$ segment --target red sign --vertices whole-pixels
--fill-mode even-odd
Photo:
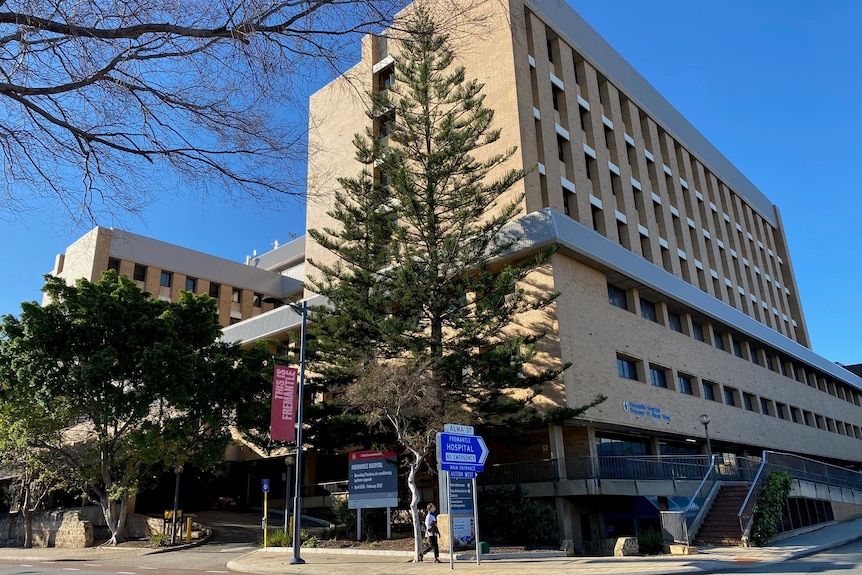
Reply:
[[[369,459],[390,458],[396,458],[397,454],[392,451],[370,450],[366,451],[357,451],[349,453],[349,461],[361,461]]]
[[[297,369],[281,365],[275,365],[271,410],[271,440],[276,441],[295,441],[296,437],[296,416]]]

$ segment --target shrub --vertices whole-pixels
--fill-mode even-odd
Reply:
[[[778,523],[781,519],[783,510],[787,503],[793,480],[791,475],[785,471],[778,471],[770,474],[766,479],[757,500],[750,536],[751,542],[758,546],[764,546],[778,533]]]
[[[555,510],[547,506],[526,497],[519,486],[497,486],[487,488],[479,492],[479,513],[480,539],[500,543],[530,546],[555,545],[559,543]]]
[[[271,531],[267,531],[266,544],[267,547],[288,547],[292,546],[292,534],[289,528],[287,532],[282,529],[278,529]]]
[[[641,554],[646,555],[656,555],[661,553],[663,549],[664,539],[662,533],[651,529],[644,531],[637,534],[638,543]]]
[[[162,532],[158,532],[150,535],[149,539],[151,547],[164,547],[168,546],[170,542],[170,538],[168,534]]]

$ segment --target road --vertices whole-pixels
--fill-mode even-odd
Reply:
[[[132,552],[84,560],[32,561],[0,561],[0,575],[31,575],[35,574],[78,575],[103,574],[132,575],[145,575],[152,573],[171,575],[188,575],[194,573],[228,573],[226,565],[231,560],[257,548],[260,537],[260,518],[250,515],[215,512],[196,513],[199,521],[213,528],[214,536],[208,544],[192,548],[162,553],[142,555]]]
[[[805,574],[848,575],[862,574],[862,541],[847,545],[806,557],[768,566],[754,567],[735,572],[750,575],[783,574],[801,575]]]

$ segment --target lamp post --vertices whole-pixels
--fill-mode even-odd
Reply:
[[[293,303],[289,304],[293,310],[301,314],[300,353],[300,371],[298,395],[295,467],[295,488],[293,504],[293,557],[289,560],[289,564],[304,564],[305,562],[300,555],[301,508],[302,488],[303,418],[304,390],[306,358],[307,301],[302,301],[301,306]]]
[[[285,492],[284,515],[284,533],[288,534],[288,522],[290,494],[290,484],[293,468],[295,461],[295,456],[289,455],[285,457],[286,470],[285,481]]]
[[[708,429],[711,420],[710,416],[706,414],[702,414],[699,419],[700,423],[704,426],[705,432],[707,450],[710,463],[711,465],[712,459],[712,452]]]
[[[173,546],[176,542],[177,520],[178,508],[179,500],[180,478],[184,470],[182,466],[180,465],[174,469],[176,478],[175,483],[175,493],[172,517],[172,527],[170,544]]]

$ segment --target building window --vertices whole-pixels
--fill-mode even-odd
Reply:
[[[714,342],[716,348],[722,350],[726,350],[723,335],[721,332],[716,331],[714,334]]]
[[[810,427],[813,426],[812,420],[812,416],[811,412],[805,411],[803,411],[803,424]]]
[[[753,348],[750,349],[751,360],[754,364],[759,365],[760,365],[760,361],[759,352],[757,349]]]
[[[695,339],[702,342],[705,342],[705,338],[703,328],[701,324],[696,322],[692,322],[692,334]]]
[[[633,380],[638,380],[637,366],[636,362],[631,360],[620,357],[617,358],[618,374],[621,377]]]
[[[682,333],[683,331],[681,315],[670,312],[668,315],[668,326],[674,331]]]
[[[744,407],[746,411],[751,411],[751,412],[755,411],[754,404],[754,395],[747,393],[743,393],[743,399]]]
[[[776,403],[775,405],[776,409],[776,416],[780,419],[786,419],[786,410],[784,405],[780,403]]]
[[[160,276],[160,286],[165,287],[172,287],[172,276],[173,276],[172,272],[161,271]]]
[[[641,312],[641,316],[644,318],[657,323],[657,315],[656,308],[654,303],[642,298],[640,300]]]
[[[712,401],[716,401],[716,397],[715,393],[716,389],[716,384],[711,382],[703,381],[703,398]]]
[[[218,299],[220,295],[220,284],[213,282],[211,282],[209,288],[209,296]]]
[[[146,282],[147,266],[139,264],[135,264],[133,274],[133,280]]]
[[[389,89],[395,82],[395,75],[394,66],[390,66],[380,71],[378,75],[378,90],[383,91]]]
[[[724,387],[724,401],[726,405],[731,406],[738,406],[738,402],[736,400],[735,393],[735,389]]]
[[[197,279],[192,277],[187,277],[185,284],[185,290],[196,294],[197,288]]]
[[[679,392],[685,394],[689,395],[693,395],[692,377],[685,375],[678,375],[678,388]]]
[[[239,323],[241,320],[242,322],[241,318],[230,317],[229,320],[229,325],[233,325]]]
[[[650,379],[651,385],[656,387],[667,388],[666,371],[662,368],[658,367],[650,366]]]
[[[799,408],[793,407],[791,405],[790,409],[791,421],[795,423],[800,423],[800,412]]]
[[[231,301],[238,304],[242,302],[242,290],[239,288],[233,288],[232,291],[231,297]]]
[[[769,405],[769,401],[765,398],[761,398],[760,401],[761,413],[765,415],[772,415],[772,412],[770,410]]]
[[[742,346],[740,341],[735,338],[732,338],[733,354],[740,358],[744,357]]]
[[[120,260],[116,258],[109,258],[108,263],[107,269],[109,270],[113,270],[119,273],[120,268],[121,260]]]
[[[626,294],[625,290],[611,284],[608,284],[608,293],[609,303],[614,306],[628,311],[628,309]]]
[[[596,437],[596,449],[598,456],[641,456],[649,454],[649,446],[647,440],[627,439],[620,439],[608,437]]]
[[[766,358],[766,365],[769,370],[773,371],[777,371],[772,356],[767,353]]]
[[[253,307],[257,308],[261,308],[262,307],[263,295],[259,293],[255,293],[253,297]]]

